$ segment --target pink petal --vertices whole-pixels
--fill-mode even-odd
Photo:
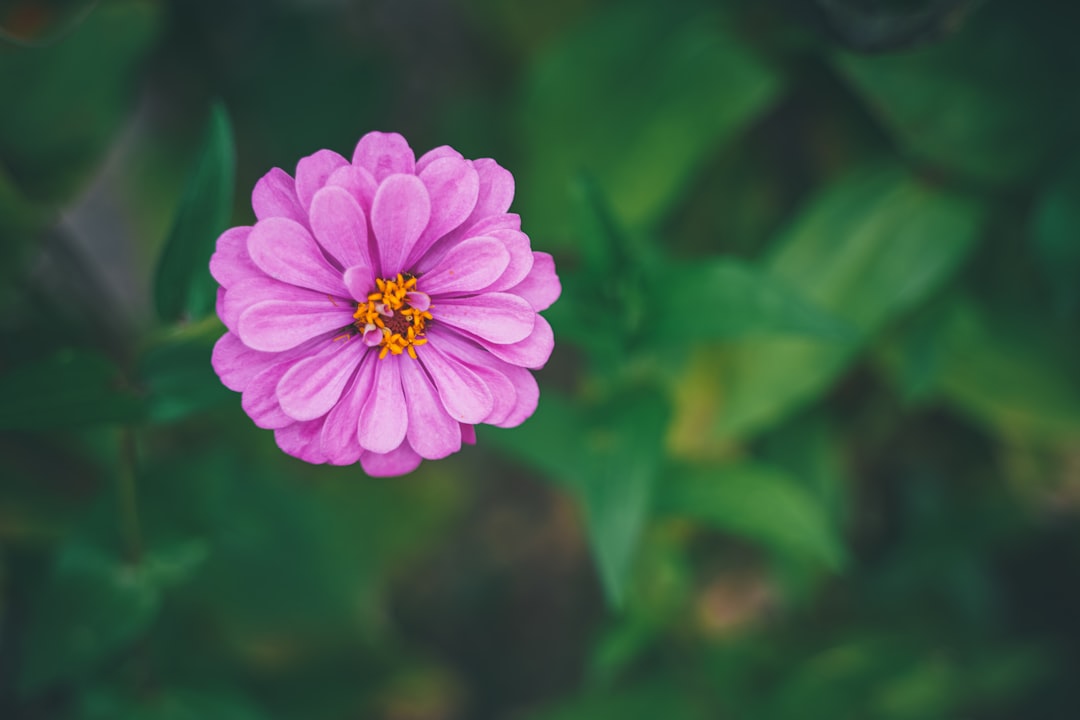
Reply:
[[[289,295],[279,293],[277,297],[250,304],[238,315],[237,326],[238,334],[243,342],[251,348],[268,352],[283,351],[297,346],[309,339],[343,329],[352,323],[352,310],[348,307],[332,304],[332,299],[307,291],[300,290],[297,294]],[[226,294],[226,311],[230,310],[230,301],[237,293],[235,289]],[[258,281],[244,281],[242,285]]]
[[[469,424],[461,423],[462,442],[471,445],[476,445],[476,439],[475,426]]]
[[[227,291],[225,301],[227,311],[238,315],[253,305],[272,300],[288,301],[302,306],[313,305],[327,312],[337,312],[339,315],[348,309],[350,318],[352,303],[338,301],[332,296],[313,290],[298,287],[266,276],[249,278],[236,283]]]
[[[264,220],[273,217],[287,218],[303,224],[307,223],[307,215],[297,196],[296,183],[290,175],[280,168],[273,168],[256,183],[252,193],[252,207],[258,220]]]
[[[381,182],[387,177],[393,174],[415,174],[415,156],[407,141],[398,133],[384,133],[375,131],[368,133],[361,138],[354,151],[352,158],[353,165],[361,166],[373,175],[376,181]]]
[[[325,187],[340,187],[346,190],[360,206],[364,210],[365,215],[369,214],[371,206],[378,184],[370,172],[363,168],[355,165],[348,165],[334,171],[328,179]]]
[[[431,311],[435,319],[494,343],[507,344],[518,342],[528,337],[532,331],[537,315],[529,303],[518,296],[506,293],[490,293],[466,298],[439,298]]]
[[[362,455],[360,462],[365,473],[373,477],[391,477],[404,475],[416,469],[422,461],[422,457],[410,447],[407,442],[403,442],[399,447],[390,452],[381,454],[380,453],[366,452]]]
[[[242,392],[252,378],[274,362],[278,355],[274,353],[267,353],[254,350],[243,344],[238,336],[231,332],[226,332],[216,343],[212,352],[211,365],[225,386],[232,390]]]
[[[218,286],[215,302],[215,312],[229,331],[235,333],[237,317],[226,317],[226,288]]]
[[[326,185],[328,179],[338,168],[348,165],[348,161],[337,153],[330,150],[320,150],[315,153],[299,160],[296,171],[296,193],[302,207],[306,214],[317,191]]]
[[[368,249],[368,228],[366,216],[360,205],[346,189],[338,186],[327,186],[317,192],[312,202],[310,214],[310,223],[315,237],[324,250],[344,268],[357,265],[373,266]]]
[[[348,465],[356,463],[364,451],[359,443],[358,434],[359,419],[363,403],[369,395],[374,381],[375,362],[377,364],[377,353],[368,353],[362,359],[358,370],[350,384],[344,391],[339,401],[327,415],[320,440],[323,453],[331,464],[340,465]]]
[[[444,407],[452,418],[461,422],[473,424],[483,421],[491,412],[494,405],[494,400],[485,382],[467,366],[450,356],[440,351],[434,343],[430,342],[421,348],[419,358],[436,386]]]
[[[512,371],[521,370],[494,357],[483,347],[451,330],[435,327],[429,334],[429,342],[436,343],[439,349],[448,356],[464,364],[481,378],[487,386],[493,398],[493,409],[483,421],[489,424],[499,424],[516,409],[516,386],[507,375]]]
[[[520,283],[528,274],[532,267],[534,260],[528,236],[519,231],[509,230],[493,230],[490,235],[503,243],[510,255],[510,261],[505,271],[488,287],[484,288],[484,292],[497,292],[504,291]]]
[[[332,295],[345,296],[347,292],[340,273],[328,263],[315,240],[304,227],[293,221],[281,218],[271,218],[256,224],[248,238],[248,250],[254,263],[269,276],[298,287],[321,291]]]
[[[555,270],[554,260],[550,254],[542,252],[533,252],[534,262],[531,270],[526,278],[509,290],[513,293],[527,300],[537,312],[545,310],[557,300],[561,293],[561,284]]]
[[[409,256],[406,266],[411,266],[440,238],[461,225],[470,215],[475,207],[479,191],[479,176],[469,161],[453,157],[443,157],[430,163],[418,176],[428,191],[431,205],[431,218]]]
[[[488,420],[491,424],[505,428],[518,426],[534,413],[538,404],[539,388],[535,378],[531,372],[524,368],[505,363],[500,369],[515,387],[515,400],[513,409],[504,417],[496,421]]]
[[[375,283],[375,276],[371,267],[362,265],[347,268],[344,275],[344,282],[348,290],[350,295],[355,301],[362,302],[366,302],[368,294],[374,292],[376,288]]]
[[[313,464],[321,464],[326,462],[326,458],[321,450],[319,441],[324,418],[303,422],[297,422],[274,431],[275,439],[280,449],[292,456]]]
[[[327,295],[293,286],[268,277],[246,279],[237,283],[226,293],[219,313],[226,325],[253,349],[274,352],[294,347],[307,337],[344,327],[352,322],[352,305]],[[275,303],[262,309],[249,320],[245,330],[241,320],[242,315],[253,307],[265,303]],[[254,336],[264,331],[272,335],[261,340]],[[311,316],[324,314],[325,318],[314,318]],[[284,337],[278,339],[271,337],[279,334]]]
[[[277,396],[285,413],[297,420],[311,420],[325,415],[339,399],[343,390],[368,349],[363,343],[346,340],[330,341],[321,352],[292,364],[277,386]]]
[[[420,157],[416,162],[415,171],[418,175],[422,173],[430,163],[438,159],[450,157],[460,159],[464,159],[463,155],[448,145],[444,145],[432,149]]]
[[[265,369],[254,378],[245,390],[242,397],[242,408],[259,428],[274,429],[283,428],[297,421],[285,413],[282,409],[276,394],[276,388],[282,378],[292,365],[288,362],[279,362]]]
[[[550,326],[542,316],[536,314],[534,330],[527,338],[519,342],[510,344],[500,344],[477,339],[486,349],[498,358],[513,365],[534,369],[539,369],[547,362],[553,349],[554,343],[553,333]]]
[[[371,219],[379,251],[379,268],[382,277],[389,277],[409,269],[404,264],[410,252],[429,221],[431,206],[427,191],[420,179],[413,175],[396,174],[388,177],[380,184],[373,201]]]
[[[403,385],[408,413],[408,425],[407,434],[409,445],[421,456],[428,459],[437,459],[445,457],[459,450],[461,443],[461,436],[459,423],[448,415],[435,388],[425,374],[418,362],[401,361],[400,365]]]
[[[412,362],[411,358],[390,357],[376,361],[373,388],[362,407],[359,419],[359,442],[365,449],[375,453],[386,453],[398,447],[406,437],[408,418],[401,381],[400,362]]]
[[[480,184],[479,194],[475,209],[471,215],[470,220],[477,220],[490,216],[504,213],[509,209],[514,196],[515,186],[512,174],[493,160],[488,158],[474,160],[473,164],[479,176]]]
[[[215,251],[211,257],[209,265],[211,274],[220,285],[227,288],[232,284],[242,279],[265,275],[253,262],[249,256],[246,243],[253,227],[247,226],[229,228],[218,238]]]
[[[424,291],[430,295],[469,292],[474,292],[489,285],[503,274],[510,261],[510,255],[503,243],[494,238],[484,237],[475,237],[463,241],[446,253],[435,267],[422,276],[420,285]]]
[[[520,217],[515,214],[502,214],[484,218],[474,222],[470,221],[447,234],[442,238],[435,242],[413,266],[418,273],[426,273],[451,248],[464,239],[474,237],[491,235],[494,230],[520,230]]]

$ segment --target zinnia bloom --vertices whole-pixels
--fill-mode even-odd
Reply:
[[[512,175],[490,159],[469,160],[445,145],[416,158],[402,135],[373,132],[361,138],[350,161],[327,149],[299,160],[294,178],[276,167],[257,182],[252,195],[256,225],[231,228],[221,235],[209,267],[219,286],[217,310],[228,331],[215,346],[212,363],[225,386],[242,393],[242,406],[258,427],[273,429],[280,449],[309,463],[360,464],[369,475],[388,476],[411,472],[424,459],[442,458],[475,441],[475,424],[516,427],[534,412],[540,391],[529,369],[543,367],[554,347],[551,327],[538,313],[558,299],[561,289],[550,254],[534,252],[516,214],[507,213],[515,191]]]

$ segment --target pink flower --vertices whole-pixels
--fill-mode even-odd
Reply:
[[[242,407],[259,427],[271,429],[284,452],[312,463],[360,464],[369,475],[390,476],[412,472],[422,460],[446,457],[475,440],[474,424],[516,427],[534,412],[540,391],[530,371],[545,365],[554,345],[550,325],[538,314],[557,299],[562,290],[550,254],[532,251],[517,214],[507,213],[515,191],[512,175],[491,159],[469,160],[445,145],[418,158],[401,135],[373,132],[361,138],[350,161],[326,149],[298,161],[295,179],[276,167],[256,183],[251,200],[257,219],[255,226],[231,228],[221,235],[209,267],[219,285],[217,312],[229,331],[215,345],[212,364],[225,386],[242,393]]]

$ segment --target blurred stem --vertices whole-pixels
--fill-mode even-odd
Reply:
[[[119,473],[117,487],[119,507],[123,523],[126,547],[129,560],[136,565],[140,562],[142,554],[142,541],[138,513],[136,479],[137,456],[135,430],[130,426],[125,426],[121,432]]]

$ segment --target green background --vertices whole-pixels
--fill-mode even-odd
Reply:
[[[1080,222],[1080,45],[1070,4],[959,0],[368,0],[5,0],[0,8],[0,718],[23,720],[341,719],[680,720],[986,720],[1075,718],[1080,707]],[[448,143],[470,157],[493,157],[516,175],[515,206],[536,249],[553,253],[565,291],[547,314],[557,335],[535,416],[516,429],[479,428],[479,445],[399,479],[368,479],[359,468],[310,467],[281,453],[210,370],[210,349],[221,332],[206,264],[221,229],[254,221],[248,193],[262,174],[325,147],[346,155],[369,130],[400,131],[418,153]]]

